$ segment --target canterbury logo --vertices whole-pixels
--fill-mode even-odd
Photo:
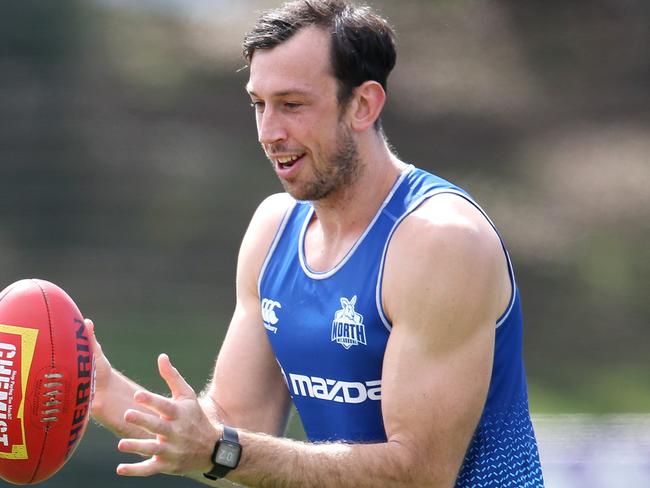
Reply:
[[[276,334],[278,329],[276,325],[279,321],[279,320],[276,314],[275,309],[281,309],[282,307],[280,303],[276,301],[270,299],[264,298],[261,303],[261,309],[264,326],[266,329]]]
[[[363,382],[350,382],[296,374],[290,373],[289,376],[290,381],[289,383],[294,395],[313,398],[340,403],[359,404],[368,400],[377,401],[381,400],[381,380],[375,380]]]
[[[349,300],[343,296],[340,300],[342,308],[336,312],[332,323],[331,336],[331,341],[338,343],[348,350],[352,345],[367,344],[366,340],[365,327],[363,323],[363,316],[355,311],[354,307],[358,298],[356,296]]]

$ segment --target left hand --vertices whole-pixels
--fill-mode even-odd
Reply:
[[[125,476],[149,476],[160,473],[178,475],[199,474],[208,471],[213,467],[210,458],[216,441],[220,435],[218,428],[211,424],[198,402],[195,392],[171,363],[167,354],[161,354],[158,358],[158,366],[160,374],[170,388],[172,399],[141,390],[134,394],[134,401],[157,415],[130,409],[125,412],[124,420],[155,435],[155,439],[122,439],[117,446],[120,451],[142,455],[149,459],[138,463],[117,465],[117,474]]]

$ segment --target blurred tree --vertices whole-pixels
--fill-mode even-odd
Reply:
[[[115,363],[147,384],[162,388],[152,366],[156,353],[167,349],[199,388],[206,378],[232,306],[237,247],[254,208],[263,197],[281,189],[256,142],[254,122],[243,87],[248,73],[240,70],[239,40],[256,16],[255,8],[277,4],[273,1],[201,2],[200,18],[191,14],[194,2],[158,2],[118,7],[121,2],[65,0],[50,2],[33,0],[3,4],[0,28],[0,276],[5,284],[32,274],[57,282],[69,291],[96,322]],[[385,125],[390,140],[405,159],[464,185],[484,206],[502,232],[514,258],[525,305],[527,361],[534,392],[533,408],[588,410],[650,410],[647,345],[649,339],[647,285],[650,278],[649,233],[650,87],[650,4],[641,0],[580,2],[442,1],[411,0],[408,4],[376,0],[375,4],[397,25],[400,59],[390,82]],[[629,385],[630,395],[612,395],[616,383]]]

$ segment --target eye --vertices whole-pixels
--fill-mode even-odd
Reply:
[[[258,112],[263,112],[264,110],[265,105],[264,102],[258,101],[254,101],[249,105],[253,108]]]
[[[285,108],[289,110],[295,110],[301,107],[302,105],[302,104],[294,102],[285,102],[284,105]]]

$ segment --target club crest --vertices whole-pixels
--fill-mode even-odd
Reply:
[[[357,299],[356,295],[349,300],[343,296],[340,300],[342,308],[335,312],[331,333],[331,341],[336,342],[348,349],[352,346],[361,344],[366,345],[366,340],[365,327],[363,323],[363,316],[354,310]]]

